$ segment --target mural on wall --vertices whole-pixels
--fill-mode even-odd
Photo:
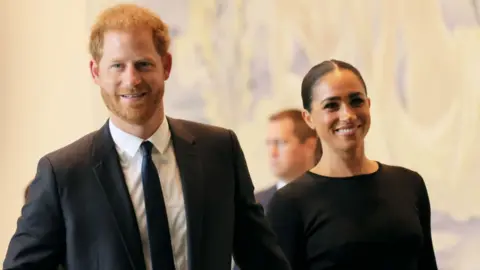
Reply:
[[[164,20],[168,22],[174,39],[172,45],[174,64],[172,76],[167,83],[166,108],[170,115],[219,125],[234,129],[240,138],[256,187],[260,189],[272,183],[268,169],[264,144],[264,128],[268,115],[280,108],[301,106],[300,83],[307,70],[313,65],[325,59],[336,58],[351,62],[359,68],[366,79],[372,101],[372,127],[367,139],[367,152],[370,157],[387,163],[405,166],[420,172],[427,183],[431,199],[433,235],[440,268],[446,270],[469,270],[480,269],[480,201],[480,144],[474,140],[480,138],[480,34],[480,0],[406,0],[402,1],[372,0],[353,1],[349,0],[261,0],[257,1],[235,0],[137,0],[136,2],[156,10]]]

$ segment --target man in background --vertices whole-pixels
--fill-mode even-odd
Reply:
[[[276,113],[270,116],[268,126],[266,143],[267,143],[271,170],[277,180],[274,185],[256,194],[256,199],[266,210],[270,200],[276,191],[295,179],[313,167],[320,159],[322,152],[321,144],[317,136],[315,131],[308,127],[302,117],[301,111],[296,109],[287,109]]]

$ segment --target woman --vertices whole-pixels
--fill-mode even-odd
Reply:
[[[430,224],[430,206],[426,187],[422,178],[418,173],[405,168],[387,165],[367,158],[364,149],[364,139],[370,127],[370,100],[367,95],[366,85],[359,71],[350,64],[336,60],[329,60],[313,67],[305,77],[302,83],[302,97],[304,109],[304,119],[311,128],[315,129],[322,142],[323,156],[315,167],[276,193],[269,205],[268,217],[279,239],[279,243],[290,262],[293,270],[355,269],[422,270],[438,269],[432,244]]]

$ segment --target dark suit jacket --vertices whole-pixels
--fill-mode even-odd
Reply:
[[[42,157],[39,162],[35,179],[30,187],[28,200],[23,209],[17,224],[17,229],[9,245],[3,269],[53,269],[60,264],[65,264],[68,270],[114,269],[119,270],[144,270],[145,266],[140,236],[134,211],[124,179],[116,150],[107,123],[102,128],[61,149]],[[265,218],[260,206],[255,203],[253,187],[242,150],[235,134],[229,130],[187,121],[168,118],[176,157],[182,181],[186,208],[188,232],[189,270],[226,270],[230,268],[232,254],[243,269],[264,269],[286,270],[290,268]]]
[[[268,207],[268,205],[273,196],[277,190],[277,188],[276,184],[255,194],[256,201],[261,204],[265,212],[267,211]],[[235,262],[235,266],[232,268],[235,270],[239,270],[241,269],[236,261]],[[247,268],[242,268],[245,269],[249,269]]]
[[[268,205],[273,196],[277,190],[277,188],[276,184],[272,186],[255,194],[256,201],[262,205],[265,211],[268,209]]]

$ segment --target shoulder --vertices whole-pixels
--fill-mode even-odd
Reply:
[[[179,137],[188,138],[192,139],[197,147],[205,152],[214,153],[218,156],[229,156],[233,152],[235,152],[241,149],[240,144],[236,135],[232,130],[212,125],[179,119],[169,118],[169,124],[174,138]]]
[[[277,190],[277,189],[276,185],[273,185],[269,187],[256,193],[255,196],[256,201],[263,205],[265,207],[266,207],[273,196]]]
[[[215,137],[230,137],[233,131],[228,129],[217,126],[187,120],[168,117],[170,125],[174,128],[181,128],[188,132],[196,138],[199,139]]]
[[[400,166],[390,165],[379,163],[381,167],[380,176],[400,183],[404,185],[407,185],[416,189],[421,189],[421,190],[425,189],[425,183],[423,177],[416,171]]]
[[[45,155],[42,159],[47,159],[54,167],[62,165],[71,166],[75,164],[80,164],[90,162],[92,153],[92,147],[94,143],[94,139],[96,135],[99,131],[94,131],[82,137],[67,145],[49,153]]]
[[[98,131],[88,134],[73,142],[63,147],[44,155],[38,162],[36,176],[34,182],[40,182],[38,180],[44,184],[49,183],[54,180],[56,184],[55,185],[63,186],[65,183],[82,176],[92,168],[93,160],[92,153],[96,135]]]
[[[258,197],[263,197],[269,194],[271,194],[275,193],[277,189],[276,186],[277,185],[273,185],[261,190],[255,194]]]
[[[313,176],[308,172],[306,172],[301,176],[296,179],[282,188],[275,192],[270,202],[270,208],[281,208],[298,209],[303,207],[305,199],[309,197],[309,196],[317,185],[317,184]]]
[[[268,205],[267,216],[273,226],[280,226],[280,230],[297,228],[303,223],[305,218],[310,210],[310,198],[315,195],[312,187],[316,186],[315,179],[311,174],[307,172],[298,178],[275,192]]]
[[[386,174],[395,174],[403,176],[417,177],[415,176],[419,175],[418,172],[415,171],[401,166],[391,165],[383,163],[378,162],[381,167],[382,172]]]
[[[305,195],[310,193],[313,187],[318,187],[318,182],[315,178],[310,172],[307,172],[302,175],[285,186],[276,192],[280,197],[287,198],[291,200],[299,200],[305,197]]]
[[[396,176],[400,177],[404,179],[412,179],[417,181],[422,178],[420,174],[416,171],[409,169],[405,167],[393,165],[389,165],[384,163],[379,163],[381,167],[381,174],[392,176]]]

